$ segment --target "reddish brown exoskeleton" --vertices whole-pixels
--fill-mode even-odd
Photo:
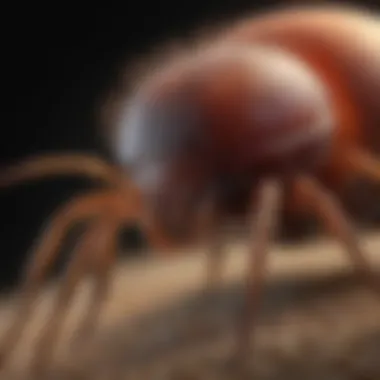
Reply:
[[[114,260],[116,231],[124,220],[133,219],[140,221],[153,245],[161,247],[173,242],[191,241],[198,227],[204,204],[211,205],[207,218],[211,225],[223,222],[237,206],[250,217],[254,215],[251,263],[248,273],[244,321],[239,323],[238,344],[239,356],[246,353],[255,310],[263,285],[268,245],[274,232],[279,208],[283,202],[291,202],[302,210],[315,213],[344,246],[358,270],[379,285],[379,278],[374,274],[361,249],[353,227],[333,194],[340,191],[351,179],[361,176],[380,181],[380,165],[369,152],[380,144],[380,22],[378,18],[361,11],[339,8],[316,8],[279,11],[246,19],[226,28],[195,48],[179,52],[141,78],[135,90],[120,101],[113,124],[109,130],[110,146],[120,166],[113,166],[95,158],[80,156],[36,157],[1,171],[0,187],[45,176],[75,174],[102,178],[109,188],[75,198],[53,217],[44,234],[27,269],[23,290],[25,296],[12,326],[5,337],[2,354],[9,354],[15,345],[29,315],[38,286],[52,261],[58,245],[70,225],[81,218],[90,220],[87,232],[78,244],[59,294],[54,315],[43,334],[36,354],[45,361],[78,280],[90,271],[97,275],[98,284],[84,330],[92,331],[106,290],[108,272]],[[210,273],[218,264],[215,254],[210,254]]]

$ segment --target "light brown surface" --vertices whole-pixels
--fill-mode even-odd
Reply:
[[[81,289],[72,309],[49,379],[141,379],[145,380],[172,379],[239,379],[238,375],[228,367],[228,356],[232,347],[233,322],[241,302],[241,280],[246,258],[244,246],[230,246],[224,282],[220,292],[207,301],[200,296],[203,280],[203,254],[197,252],[178,258],[121,264],[115,271],[113,288],[98,331],[89,349],[76,351],[67,348],[70,338],[86,305],[87,284]],[[248,368],[250,376],[241,378],[250,379],[255,374],[255,379],[357,379],[370,380],[380,379],[380,301],[366,288],[357,283],[350,274],[350,266],[345,255],[341,253],[334,242],[320,242],[296,247],[292,246],[275,249],[270,258],[270,273],[256,342]],[[41,298],[38,310],[22,346],[15,355],[8,371],[0,379],[29,379],[25,372],[32,349],[31,344],[43,321],[54,289],[50,289]],[[364,240],[369,259],[380,268],[380,237],[370,236]],[[204,335],[195,334],[188,326],[190,321],[204,320],[208,333]],[[1,327],[5,328],[13,302],[4,300],[1,310]]]

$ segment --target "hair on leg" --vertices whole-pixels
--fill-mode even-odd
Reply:
[[[352,262],[359,273],[372,284],[378,293],[380,290],[380,276],[375,273],[365,255],[364,251],[361,246],[355,230],[351,222],[336,198],[326,189],[314,179],[309,177],[303,177],[296,180],[296,190],[308,200],[309,205],[323,222],[330,232],[336,236],[347,252]]]
[[[270,242],[277,226],[279,214],[279,209],[283,190],[281,182],[273,179],[267,179],[259,187],[258,198],[254,197],[254,203],[259,202],[253,205],[256,210],[252,231],[252,245],[250,255],[250,261],[244,298],[244,306],[238,326],[237,340],[236,359],[240,361],[245,359],[248,353],[250,344],[250,338],[254,332],[256,324],[255,318],[257,313],[257,309],[263,292],[263,285],[265,281],[265,275],[267,268],[267,256]],[[253,209],[250,213],[254,213]]]

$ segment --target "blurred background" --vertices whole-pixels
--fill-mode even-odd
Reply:
[[[170,1],[145,2],[132,1],[91,3],[86,6],[67,2],[51,2],[48,6],[36,1],[24,6],[18,3],[7,3],[3,8],[4,25],[2,52],[3,72],[4,115],[1,129],[4,136],[0,139],[1,165],[7,165],[34,154],[58,152],[72,152],[95,153],[109,159],[107,148],[98,131],[99,122],[95,116],[107,91],[117,83],[119,73],[130,61],[169,39],[185,37],[195,29],[221,20],[272,7],[286,1],[241,1],[237,0],[199,1]],[[2,191],[0,195],[1,220],[0,227],[1,254],[0,259],[0,290],[5,291],[15,283],[34,239],[41,230],[47,217],[70,196],[96,185],[79,179],[63,178],[36,182]],[[380,189],[360,185],[355,197],[348,196],[348,206],[362,226],[380,225],[380,207],[374,207],[374,200]],[[288,220],[282,233],[283,239],[297,239],[309,235],[313,230],[313,225]],[[143,238],[132,226],[124,232],[121,241],[124,248],[133,248],[143,244]],[[375,9],[377,2],[360,0],[353,3],[369,6]]]

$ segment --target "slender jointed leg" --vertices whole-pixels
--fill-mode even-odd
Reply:
[[[82,327],[79,331],[83,338],[88,337],[94,329],[100,313],[103,302],[106,298],[109,281],[109,271],[116,257],[116,246],[117,242],[116,235],[119,226],[123,220],[137,219],[141,211],[130,192],[122,192],[118,190],[105,192],[101,202],[103,206],[97,220],[93,222],[93,225],[78,244],[67,270],[66,277],[61,286],[51,318],[42,335],[37,348],[33,370],[38,373],[46,368],[46,364],[51,357],[52,349],[60,329],[77,284],[84,276],[92,272],[96,278],[96,284],[88,312],[83,321]]]
[[[380,183],[380,160],[373,157],[370,153],[363,151],[356,151],[350,153],[348,158],[349,164],[352,168],[357,174],[362,175],[370,180]]]
[[[282,186],[280,182],[275,180],[267,180],[260,185],[259,193],[259,197],[254,199],[258,201],[256,216],[252,232],[253,246],[250,256],[251,263],[249,267],[244,304],[244,308],[241,316],[242,318],[238,326],[238,338],[236,355],[236,359],[240,361],[245,359],[249,349],[251,336],[255,325],[255,320],[254,320],[263,290],[263,286],[267,269],[267,257],[269,244],[276,227],[279,213],[279,208],[282,196]]]
[[[210,307],[216,299],[217,293],[222,282],[225,254],[223,238],[217,234],[217,228],[216,224],[210,234],[205,254],[206,265],[205,272],[205,282],[202,286],[202,304],[206,307]],[[212,327],[202,316],[199,318],[192,318],[191,327],[197,331],[197,333],[201,333],[205,335],[212,332],[214,325]]]
[[[72,154],[59,154],[55,155],[37,156],[28,158],[18,163],[2,169],[0,175],[0,188],[3,188],[15,185],[21,182],[65,175],[79,175],[102,181],[113,186],[119,186],[122,178],[124,178],[123,174],[115,167],[96,157],[88,155]]]
[[[373,271],[370,264],[366,258],[354,228],[352,224],[335,197],[331,194],[314,179],[307,177],[303,177],[296,180],[296,190],[309,201],[309,205],[322,220],[326,226],[339,240],[345,249],[358,272],[370,281],[376,292],[380,292],[380,276]]]
[[[60,330],[76,288],[79,282],[87,272],[90,260],[93,253],[97,248],[102,237],[102,231],[98,229],[95,223],[95,229],[93,225],[87,230],[82,238],[77,244],[73,253],[63,280],[54,303],[52,314],[43,329],[35,349],[35,354],[32,366],[32,371],[36,374],[46,369],[47,364],[49,363],[52,357],[54,345],[57,339]]]
[[[69,227],[78,220],[93,216],[96,212],[98,203],[97,194],[77,198],[68,203],[53,219],[45,230],[39,243],[31,256],[31,261],[27,266],[22,285],[18,297],[18,303],[15,316],[12,320],[11,326],[6,330],[5,334],[2,338],[0,349],[0,358],[2,366],[12,353],[20,339],[26,326],[27,322],[30,318],[38,292],[42,284],[44,277],[51,266],[58,252],[59,247],[62,242]]]
[[[92,252],[92,257],[90,258],[92,269],[92,273],[94,282],[90,304],[78,330],[75,337],[75,342],[76,348],[82,348],[82,344],[87,343],[95,329],[99,319],[103,304],[107,297],[110,283],[110,271],[116,258],[117,246],[117,231],[120,224],[120,220],[112,218],[109,220],[103,220],[99,222],[96,228],[101,236],[101,240]]]
[[[116,246],[117,242],[116,235],[118,228],[123,221],[140,219],[141,213],[141,206],[135,199],[133,190],[124,189],[125,191],[120,190],[104,192],[101,205],[103,206],[93,227],[89,230],[78,244],[77,249],[69,265],[66,276],[56,300],[56,304],[50,321],[42,335],[36,351],[36,356],[33,367],[34,372],[38,374],[46,368],[46,364],[51,356],[52,348],[54,344],[78,282],[90,271],[94,271],[96,278],[96,284],[90,306],[89,311],[84,318],[82,328],[79,332],[85,340],[95,328],[103,303],[106,297],[109,283],[109,272],[116,255]]]
[[[220,234],[220,227],[218,217],[217,198],[215,194],[210,194],[203,202],[201,205],[198,216],[198,223],[197,223],[200,235],[207,245],[206,254],[206,281],[204,290],[206,295],[214,292],[220,283],[222,276],[224,253],[224,242]]]
[[[225,257],[224,242],[221,236],[218,236],[216,232],[215,234],[210,242],[206,254],[206,276],[205,293],[211,293],[215,291],[221,283],[222,279],[223,265]]]
[[[221,238],[218,234],[218,227],[216,198],[213,193],[208,193],[202,200],[198,207],[196,215],[196,219],[194,224],[195,228],[196,239],[201,242],[202,246],[205,244],[205,258],[206,262],[205,275],[205,282],[201,284],[201,302],[197,308],[196,314],[190,313],[188,327],[190,336],[192,337],[206,334],[210,332],[210,327],[204,317],[203,313],[198,314],[204,307],[208,306],[212,300],[221,279],[223,259],[223,250]]]
[[[132,221],[132,222],[139,221],[147,235],[149,241],[156,250],[166,246],[166,240],[156,226],[153,220],[151,220],[145,211],[138,193],[132,188],[126,188],[116,192],[110,197],[107,211],[97,223],[94,230],[97,237],[98,244],[93,249],[88,265],[94,280],[95,281],[89,307],[76,334],[75,341],[76,345],[87,342],[95,329],[101,312],[102,306],[107,297],[110,283],[110,270],[116,258],[117,248],[117,233],[120,226],[125,222]]]

